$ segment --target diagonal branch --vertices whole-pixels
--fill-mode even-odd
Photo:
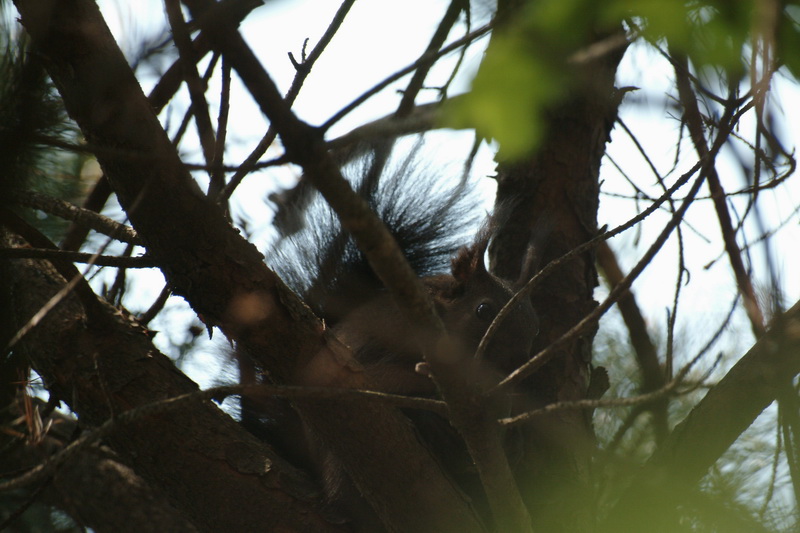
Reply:
[[[141,244],[134,230],[92,210],[76,206],[63,200],[33,191],[22,191],[14,193],[12,200],[27,207],[34,208],[76,223],[121,241],[137,245]]]
[[[80,263],[90,263],[96,266],[106,266],[124,268],[153,268],[157,266],[153,261],[146,257],[123,257],[98,255],[91,253],[74,252],[57,249],[47,248],[29,248],[0,248],[0,258],[32,258],[58,260]]]
[[[215,149],[215,136],[209,112],[208,104],[205,95],[205,85],[201,79],[197,69],[197,62],[199,58],[195,55],[187,25],[183,17],[180,0],[165,0],[166,12],[173,35],[173,39],[180,56],[183,73],[183,77],[189,92],[191,103],[191,107],[206,164],[213,165]],[[214,175],[212,172],[212,184]]]
[[[759,338],[764,332],[764,317],[757,300],[752,282],[748,274],[736,241],[735,233],[728,208],[726,194],[722,186],[715,167],[710,167],[708,175],[708,184],[718,219],[726,251],[732,267],[739,290],[743,297],[744,305],[755,337]],[[697,99],[691,87],[688,63],[685,57],[677,54],[671,54],[671,58],[674,68],[680,100],[684,110],[684,115],[692,141],[699,156],[704,157],[708,152],[708,148],[703,131],[703,120],[697,104]]]
[[[262,255],[226,221],[220,209],[203,194],[181,162],[92,0],[15,0],[22,21],[39,50],[72,118],[78,123],[88,141],[102,147],[121,147],[138,157],[119,158],[109,151],[97,157],[124,209],[151,256],[158,262],[174,293],[184,296],[209,326],[217,326],[249,353],[256,354],[275,381],[296,383],[300,370],[313,360],[329,365],[331,378],[351,388],[370,389],[363,372],[348,364],[349,352],[324,333],[324,328],[264,264]],[[452,528],[466,532],[483,529],[471,509],[418,440],[407,420],[394,408],[365,401],[358,409],[344,409],[332,402],[304,402],[303,414],[335,449],[379,512],[390,517],[390,527],[401,530],[436,531]],[[271,119],[293,158],[304,161],[317,159],[316,175],[322,177],[338,174],[315,130],[295,119],[254,57],[256,69],[244,69],[235,63],[236,53],[226,55],[246,83],[267,83],[275,106]],[[214,39],[234,29],[238,21],[219,4],[212,3],[208,14]],[[359,217],[350,215],[350,223],[361,224]]]
[[[778,397],[788,378],[800,374],[800,358],[796,357],[800,349],[800,301],[774,321],[771,327],[675,429],[651,458],[613,509],[602,531],[633,531],[646,530],[653,524],[672,513],[690,487],[698,481],[760,413]]]
[[[241,36],[234,28],[215,22],[212,27],[205,12],[212,3],[205,0],[185,0],[186,4],[203,27],[209,31],[214,44],[231,62],[248,90],[281,137],[289,159],[301,166],[307,179],[316,187],[338,216],[344,229],[350,232],[367,257],[373,270],[387,288],[408,321],[423,333],[421,340],[427,362],[442,397],[450,407],[450,420],[465,440],[486,488],[495,519],[501,529],[523,531],[530,528],[530,520],[505,456],[496,422],[489,413],[473,408],[480,395],[477,385],[469,383],[463,368],[447,363],[447,350],[453,349],[445,340],[444,329],[426,289],[406,260],[391,233],[344,178],[328,152],[320,131],[299,120],[283,100],[275,84]],[[374,491],[375,480],[357,480],[357,484],[370,482]],[[373,491],[361,490],[367,497]],[[385,511],[377,506],[378,513]]]
[[[424,81],[435,61],[438,58],[436,54],[441,48],[462,10],[468,7],[463,0],[451,0],[450,4],[422,57],[403,94],[401,101],[395,114],[399,118],[405,117],[413,110],[416,97],[423,86]]]
[[[664,386],[666,380],[658,358],[658,354],[650,336],[633,292],[629,290],[621,295],[617,303],[618,307],[629,332],[631,342],[642,376],[642,392],[647,393],[657,390]],[[597,261],[609,285],[613,289],[624,280],[624,275],[610,246],[605,240],[597,247]],[[667,397],[661,397],[647,407],[653,414],[654,420],[654,427],[660,442],[668,431],[667,418]]]
[[[344,0],[334,16],[329,26],[319,41],[302,63],[293,62],[297,71],[296,75],[284,99],[289,107],[293,104],[313,66],[341,27],[355,0]],[[245,177],[255,168],[258,161],[272,144],[277,134],[274,127],[270,125],[267,132],[256,147],[240,166],[220,194],[220,200],[227,200]]]

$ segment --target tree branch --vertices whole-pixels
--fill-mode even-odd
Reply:
[[[79,125],[88,141],[99,146],[122,146],[141,157],[118,159],[110,151],[97,156],[122,205],[152,257],[157,261],[175,293],[184,296],[209,326],[218,326],[249,354],[257,355],[274,380],[294,383],[311,360],[330,370],[326,375],[336,385],[369,390],[364,373],[348,361],[353,358],[346,349],[324,334],[323,327],[265,266],[261,254],[225,221],[220,210],[207,199],[183,166],[92,0],[15,0],[23,22],[45,59],[47,68],[64,99],[68,111]],[[438,531],[452,527],[465,532],[482,530],[468,503],[443,475],[406,420],[396,409],[369,402],[347,410],[332,402],[308,401],[300,405],[305,417],[335,451],[376,509],[388,518],[389,526],[399,530]],[[232,53],[222,47],[246,84],[267,82],[275,111],[270,118],[295,161],[319,160],[318,177],[339,174],[325,152],[321,137],[295,119],[252,54],[247,69],[236,63],[240,48]],[[217,4],[212,4],[208,29],[215,40],[231,31],[246,50],[234,28],[237,22]],[[264,95],[256,89],[254,93],[260,102]]]
[[[11,200],[27,207],[40,210],[84,226],[123,242],[138,245],[142,244],[134,230],[92,210],[76,206],[63,200],[32,191],[22,191],[14,193]]]
[[[191,104],[191,111],[194,116],[198,135],[206,164],[210,166],[214,162],[215,144],[215,136],[210,117],[208,105],[205,95],[205,85],[199,75],[197,68],[198,59],[195,55],[187,25],[183,17],[180,0],[165,0],[166,11],[173,36],[173,40],[179,53],[182,67],[183,77],[189,92]],[[213,185],[215,176],[212,171],[211,176]]]
[[[495,520],[513,530],[524,531],[530,527],[530,520],[505,457],[494,418],[486,412],[475,412],[475,400],[481,395],[476,385],[469,383],[464,368],[446,362],[450,358],[446,352],[454,348],[445,341],[444,327],[434,308],[427,291],[407,262],[395,240],[365,201],[353,191],[328,153],[320,132],[297,119],[283,100],[274,83],[237,31],[215,22],[213,28],[205,24],[216,47],[229,59],[247,88],[280,135],[290,160],[302,166],[306,177],[319,191],[337,214],[344,228],[352,234],[376,274],[390,292],[406,318],[421,332],[420,341],[433,378],[442,396],[450,408],[450,420],[464,439],[486,487]],[[373,501],[377,511],[390,520],[403,520],[396,525],[389,521],[390,528],[409,520],[407,513],[395,515],[396,502],[383,510],[379,501]],[[209,2],[202,0],[184,0],[202,25]],[[367,497],[375,493],[375,480],[356,479],[357,485],[368,482],[372,485],[367,491],[362,484],[362,493]]]
[[[715,167],[709,169],[708,184],[719,222],[721,233],[727,254],[731,264],[739,290],[743,297],[744,306],[754,334],[757,339],[765,332],[764,317],[757,300],[753,286],[745,267],[737,244],[734,230],[727,204],[727,198]],[[689,69],[686,58],[677,54],[671,54],[670,59],[674,66],[674,70],[681,103],[684,109],[684,115],[692,141],[698,154],[702,157],[709,151],[703,131],[703,122],[697,103],[697,99],[692,89],[688,73]]]
[[[769,330],[736,364],[675,429],[638,474],[610,514],[601,531],[631,531],[646,530],[652,523],[659,523],[671,515],[683,496],[690,493],[687,489],[696,483],[764,409],[776,399],[788,379],[800,373],[800,359],[796,356],[800,348],[800,301],[788,311],[774,320]]]
[[[179,533],[197,532],[197,528],[168,503],[166,496],[154,490],[127,466],[120,463],[107,447],[92,446],[75,453],[57,469],[52,472],[31,491],[30,498],[63,510],[80,524],[101,532],[118,532],[122,533],[161,530]],[[55,456],[63,450],[77,426],[76,422],[54,413],[46,421],[52,423],[46,436],[35,442],[27,442],[21,439],[12,444],[4,444],[4,453],[0,455],[0,472],[18,472],[30,469]],[[7,520],[3,525],[14,527],[15,523]],[[121,514],[120,508],[127,511]]]
[[[97,266],[106,266],[122,268],[153,268],[158,265],[148,257],[124,257],[106,256],[89,253],[74,252],[56,249],[43,248],[0,248],[0,258],[30,258],[60,260],[81,263],[90,263]]]
[[[312,68],[343,23],[355,0],[344,0],[334,16],[330,24],[323,35],[304,61],[296,66],[297,73],[284,99],[288,106],[292,106]],[[277,133],[274,127],[270,124],[266,133],[257,146],[239,167],[220,195],[220,200],[227,200],[246,175],[256,168],[257,162],[264,154],[275,139]]]
[[[316,490],[305,478],[209,402],[184,405],[180,410],[163,408],[134,416],[137,407],[195,391],[197,386],[176,369],[171,362],[152,345],[151,334],[131,317],[98,299],[98,304],[105,315],[101,328],[97,321],[89,320],[74,296],[70,295],[61,302],[57,313],[51,313],[40,322],[34,335],[29,335],[20,341],[18,349],[23,350],[54,396],[63,399],[85,424],[102,427],[66,448],[62,454],[27,475],[28,482],[53,472],[73,454],[101,436],[143,477],[170,496],[171,502],[203,529],[257,530],[267,522],[294,531],[336,531],[307,502]],[[35,313],[66,282],[44,262],[33,260],[1,261],[8,290],[2,303],[17,311],[17,321],[23,321]],[[286,513],[287,500],[298,512]],[[206,490],[187,491],[185,487],[202,487]]]
[[[658,354],[647,330],[646,324],[640,310],[633,293],[629,290],[621,295],[617,303],[619,309],[628,330],[642,377],[641,392],[648,393],[657,390],[664,386],[666,380],[658,358]],[[597,249],[597,261],[604,274],[609,285],[612,290],[624,280],[624,276],[613,251],[605,240]],[[659,435],[658,440],[662,440],[668,431],[667,416],[667,403],[665,398],[659,398],[663,401],[654,402],[647,407],[653,414],[655,431]]]

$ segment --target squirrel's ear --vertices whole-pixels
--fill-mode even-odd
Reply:
[[[457,282],[461,283],[465,283],[477,275],[486,274],[486,269],[484,259],[488,241],[482,240],[476,243],[471,246],[462,248],[452,260],[452,273]]]

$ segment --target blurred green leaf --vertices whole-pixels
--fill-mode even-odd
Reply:
[[[449,115],[451,123],[456,126],[472,126],[484,137],[495,139],[500,143],[503,155],[510,158],[522,155],[539,141],[542,131],[541,110],[557,96],[559,75],[535,54],[528,53],[524,42],[514,36],[495,38],[473,83],[472,91],[461,101],[451,107]]]
[[[500,142],[500,158],[516,158],[534,149],[541,138],[544,112],[569,93],[572,67],[567,59],[599,35],[624,23],[640,31],[642,36],[653,43],[668,43],[671,50],[687,55],[696,70],[714,71],[730,79],[741,79],[750,69],[752,35],[768,18],[763,6],[751,0],[736,2],[717,0],[617,0],[601,3],[584,0],[544,0],[530,3],[496,31],[469,94],[461,102],[448,108],[447,123],[457,127],[473,127],[483,136]],[[800,70],[800,30],[796,17],[800,14],[798,3],[794,2],[785,7],[779,20],[779,57],[794,75]]]
[[[784,13],[779,22],[778,31],[778,39],[776,45],[776,54],[778,62],[786,66],[793,77],[797,78],[800,74],[800,2],[793,2],[786,6]]]

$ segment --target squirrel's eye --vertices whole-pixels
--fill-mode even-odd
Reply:
[[[476,309],[476,316],[480,319],[484,321],[490,321],[494,319],[497,313],[496,309],[491,303],[483,302],[478,305]]]

